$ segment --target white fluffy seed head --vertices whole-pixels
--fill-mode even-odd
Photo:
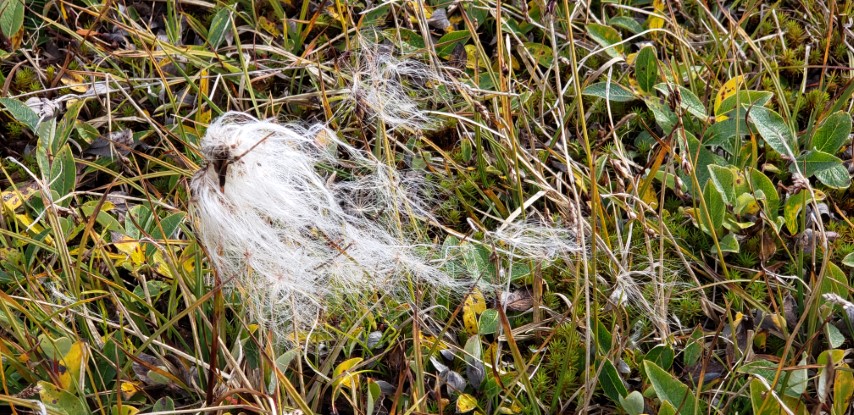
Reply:
[[[248,296],[254,316],[264,323],[311,322],[326,296],[399,286],[390,282],[408,276],[440,287],[451,287],[457,284],[416,243],[403,236],[397,223],[406,215],[423,213],[396,172],[318,126],[306,129],[259,120],[241,113],[227,113],[211,125],[202,141],[201,150],[208,163],[190,181],[198,235],[214,265],[224,278],[237,280]],[[337,179],[334,172],[354,177]]]

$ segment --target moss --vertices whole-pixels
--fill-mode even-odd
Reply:
[[[795,20],[791,19],[787,19],[782,25],[782,30],[785,35],[786,40],[792,44],[796,45],[801,43],[805,37],[806,33],[803,25],[799,22]]]
[[[809,91],[805,95],[805,100],[806,108],[810,110],[820,110],[829,102],[830,98],[829,94],[826,91],[818,89],[814,89]]]
[[[40,86],[36,86],[34,90],[33,85],[38,85],[38,76],[32,68],[27,67],[23,67],[15,72],[13,83],[16,89],[20,91],[34,91],[40,89]]]
[[[743,249],[736,253],[734,258],[734,262],[739,265],[748,268],[756,266],[758,263],[758,258],[755,252],[749,251]]]
[[[676,315],[683,325],[692,325],[698,317],[702,315],[702,307],[700,301],[699,296],[695,290],[687,293],[680,298],[676,300],[674,310]]]

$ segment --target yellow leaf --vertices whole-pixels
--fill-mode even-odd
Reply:
[[[117,415],[135,415],[141,411],[134,407],[130,406],[124,403],[121,407],[121,411],[117,405],[112,407],[112,414]]]
[[[461,414],[470,412],[478,407],[476,398],[469,394],[463,393],[458,398],[456,404],[456,412]]]
[[[343,25],[347,24],[345,17],[336,10],[338,8],[334,5],[327,7],[327,11],[331,17],[335,19]]]
[[[16,214],[15,217],[18,223],[22,225],[27,229],[33,234],[38,234],[45,230],[43,227],[37,223],[36,223],[26,214]],[[43,238],[45,243],[52,246],[54,242],[53,238],[49,234]]]
[[[463,322],[467,333],[472,334],[478,334],[479,328],[477,316],[486,310],[486,303],[483,294],[476,287],[471,294],[466,296],[463,307]]]
[[[34,185],[21,188],[17,191],[13,190],[0,193],[0,199],[2,199],[3,204],[10,212],[13,211],[19,207],[38,191],[38,187]]]
[[[195,261],[192,257],[187,259],[182,263],[182,265],[184,269],[187,274],[192,274],[195,268]]]
[[[477,288],[474,288],[470,294],[466,298],[465,303],[465,307],[469,307],[473,309],[475,313],[480,314],[486,310],[486,303],[485,298],[481,291]]]
[[[718,113],[721,103],[729,97],[734,95],[738,90],[744,81],[744,75],[740,75],[727,81],[718,92],[715,99],[714,106],[716,121],[722,121],[727,119],[729,117],[722,116]]]
[[[468,334],[478,334],[479,330],[478,320],[475,312],[470,308],[466,307],[463,311],[463,321],[465,329]]]
[[[74,92],[83,93],[88,90],[85,80],[81,75],[74,73],[68,73],[64,74],[60,80],[62,84],[66,86]]]
[[[120,387],[123,399],[127,400],[134,396],[137,392],[141,390],[141,388],[135,382],[131,382],[123,381]]]
[[[466,67],[470,69],[475,69],[475,62],[482,68],[487,68],[487,62],[478,55],[477,49],[475,45],[468,44],[464,46],[466,53]]]
[[[665,20],[661,18],[656,16],[650,16],[648,21],[648,25],[649,29],[659,29],[664,27]],[[653,3],[654,12],[659,15],[663,14],[664,10],[664,0],[654,0]]]
[[[174,275],[171,268],[168,263],[164,255],[163,251],[158,250],[154,253],[150,259],[154,263],[156,272],[164,276],[169,277],[174,279],[179,276]],[[186,270],[186,260],[183,264]],[[190,266],[192,267],[192,263]]]
[[[141,265],[145,260],[145,255],[141,244],[137,241],[123,235],[119,242],[114,242],[114,246],[121,252],[125,254],[132,264],[136,266]]]
[[[643,201],[648,204],[651,208],[656,209],[659,198],[657,194],[653,188],[653,186],[648,186],[645,191],[643,195],[641,195]]]
[[[207,69],[202,69],[199,74],[199,92],[197,100],[197,105],[200,110],[195,114],[196,122],[201,125],[206,125],[210,123],[211,117],[211,111],[206,104],[206,99],[209,95],[210,85],[210,80]]]
[[[423,15],[425,19],[431,19],[433,11],[431,7],[424,2],[416,1],[408,1],[406,4],[411,11],[414,15],[409,17],[410,22],[414,23],[418,23],[418,15],[424,14]]]
[[[359,373],[349,373],[349,370],[363,361],[363,358],[355,357],[347,360],[339,364],[333,371],[333,387],[337,388],[340,387],[344,387],[354,390],[358,388],[359,382]]]
[[[276,25],[276,24],[267,19],[265,16],[260,16],[258,19],[257,24],[268,33],[276,37],[280,36],[281,34]]]
[[[635,53],[630,53],[626,55],[626,65],[630,66],[634,66],[638,53],[634,52]],[[631,78],[630,81],[632,80]]]
[[[65,367],[64,373],[62,370],[59,377],[60,385],[64,390],[71,391],[76,390],[71,386],[79,385],[80,375],[87,359],[87,351],[86,344],[82,342],[78,342],[73,344],[68,352],[64,355],[59,363]]]

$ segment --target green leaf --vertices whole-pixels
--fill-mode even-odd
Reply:
[[[226,36],[226,31],[229,30],[231,21],[231,10],[226,7],[221,7],[217,12],[212,19],[210,28],[208,32],[208,42],[210,45],[211,49],[216,50],[220,45]]]
[[[75,189],[76,173],[76,165],[70,148],[67,144],[55,156],[51,164],[50,175],[50,188],[58,194],[59,198],[66,196]],[[70,197],[62,200],[58,204],[61,206],[67,207],[71,201]]]
[[[485,377],[485,369],[482,362],[482,345],[480,335],[473,335],[468,338],[464,347],[466,353],[464,357],[466,364],[466,371],[468,378],[470,384],[478,390]]]
[[[732,205],[735,201],[737,195],[735,187],[735,179],[738,174],[734,168],[729,168],[717,165],[709,165],[708,168],[711,181],[720,193],[724,202],[728,205]]]
[[[822,295],[830,293],[836,294],[843,298],[847,298],[848,292],[849,291],[847,274],[835,264],[832,262],[828,262],[825,277],[823,278],[821,286],[817,295]]]
[[[844,265],[848,267],[854,267],[854,252],[848,254],[843,258],[842,263]]]
[[[675,355],[673,349],[667,345],[657,345],[650,350],[644,357],[644,359],[655,363],[657,366],[666,370],[672,366]]]
[[[275,363],[279,370],[283,372],[287,372],[290,365],[293,360],[299,356],[299,349],[291,349],[284,353],[276,359]]]
[[[660,406],[657,415],[678,415],[680,414],[674,406],[668,401],[663,401]]]
[[[464,347],[466,354],[465,359],[467,363],[473,363],[478,361],[481,359],[482,351],[482,346],[480,337],[477,335],[473,335],[468,338]]]
[[[804,356],[798,364],[799,369],[791,370],[786,385],[785,394],[792,397],[799,398],[803,395],[806,390],[808,385],[809,375],[808,373],[806,356]]]
[[[735,155],[735,150],[741,141],[733,138],[739,138],[750,135],[751,131],[743,116],[733,116],[724,120],[715,122],[705,131],[704,138],[704,144],[708,146],[718,146],[731,155]],[[742,110],[737,113],[743,113]]]
[[[363,27],[372,27],[381,26],[386,20],[390,10],[390,5],[386,4],[384,5],[375,7],[370,11],[364,14],[362,18],[361,25]]]
[[[647,100],[646,105],[652,112],[657,124],[662,128],[664,135],[668,135],[672,133],[677,124],[677,116],[670,108],[663,104],[652,100]]]
[[[487,278],[495,274],[495,265],[490,259],[490,252],[485,246],[470,244],[466,244],[461,246],[463,262],[467,273],[473,277],[480,277]]]
[[[143,236],[143,232],[147,232],[150,228],[153,216],[151,211],[146,205],[136,205],[131,208],[125,218],[125,234],[133,239],[141,239]]]
[[[25,8],[24,0],[0,0],[0,30],[6,38],[12,38],[20,31],[23,25]]]
[[[608,330],[605,324],[601,320],[596,322],[595,340],[598,348],[602,354],[607,354],[611,350],[613,338],[612,334]]]
[[[708,120],[708,116],[705,107],[701,101],[691,90],[681,86],[665,83],[660,83],[655,85],[655,89],[669,97],[674,87],[678,90],[681,98],[680,101],[680,106],[686,110],[689,113],[704,121]]]
[[[603,365],[598,378],[600,384],[606,396],[608,396],[614,403],[620,403],[620,400],[628,395],[628,391],[623,383],[623,381],[613,363],[609,360],[605,360],[601,363]]]
[[[647,376],[652,384],[657,396],[660,400],[669,402],[675,408],[679,409],[678,413],[687,415],[700,413],[705,411],[700,410],[700,404],[687,386],[651,361],[645,359],[643,364]]]
[[[748,172],[748,178],[750,185],[753,190],[757,200],[765,200],[765,207],[767,216],[772,219],[776,217],[780,203],[780,199],[776,188],[771,180],[762,172],[754,168],[750,168]]]
[[[492,334],[496,333],[498,329],[498,325],[499,315],[497,310],[491,309],[487,309],[480,315],[479,320],[479,334],[483,335]]]
[[[785,395],[797,398],[801,396],[806,389],[808,379],[807,375],[806,360],[802,359],[798,365],[800,369],[789,370],[782,374],[779,380],[776,388],[778,393],[782,390]],[[743,365],[737,369],[737,372],[763,378],[769,384],[773,383],[777,370],[777,363],[762,359],[758,359]]]
[[[68,105],[66,112],[63,116],[61,123],[57,126],[56,137],[51,144],[53,152],[58,152],[61,146],[67,142],[78,122],[80,111],[84,104],[84,100],[79,100]]]
[[[515,282],[528,277],[531,275],[531,270],[529,266],[525,264],[519,263],[513,263],[510,272],[510,281]]]
[[[825,329],[825,333],[828,343],[830,347],[837,348],[841,346],[846,340],[845,336],[835,325],[831,324],[824,325]]]
[[[61,414],[72,415],[87,415],[90,413],[82,399],[70,393],[57,388],[51,383],[44,381],[39,381],[37,385],[40,400],[50,409]]]
[[[448,58],[452,53],[455,47],[460,44],[463,44],[471,38],[471,33],[467,30],[451,31],[444,35],[436,42],[435,46],[437,55],[442,58]]]
[[[146,229],[153,240],[157,241],[171,238],[184,219],[186,213],[180,212],[179,212],[168,215],[160,220],[160,227],[152,221],[150,229]],[[153,255],[157,246],[154,244],[147,244],[146,251],[146,255],[149,256]]]
[[[697,363],[702,354],[702,346],[703,330],[697,327],[692,334],[690,343],[684,348],[683,355],[683,362],[684,366],[691,366]]]
[[[826,186],[838,189],[844,189],[849,187],[851,182],[850,176],[846,168],[840,163],[828,169],[819,171],[815,173],[815,177]]]
[[[776,415],[782,413],[780,405],[768,391],[763,383],[758,379],[754,378],[750,380],[749,389],[749,394],[751,401],[751,405],[753,410],[753,414],[760,415]]]
[[[635,74],[640,88],[646,92],[651,92],[659,80],[658,67],[658,60],[656,54],[656,50],[651,46],[646,46],[638,52],[635,62]]]
[[[25,104],[18,100],[10,98],[0,98],[0,102],[12,116],[16,120],[29,128],[32,132],[36,132],[39,121],[39,116],[30,108]]]
[[[553,60],[553,49],[550,47],[539,43],[529,42],[525,42],[524,45],[526,50],[532,55],[539,65],[546,67],[551,67]]]
[[[763,106],[768,103],[773,96],[773,93],[766,91],[742,90],[730,96],[722,101],[716,112],[716,116],[725,115],[729,112],[741,106],[753,107],[758,106]]]
[[[170,397],[166,396],[161,398],[156,401],[152,408],[151,412],[160,412],[173,411],[175,410],[175,406],[173,401]]]
[[[703,189],[710,177],[710,173],[708,169],[708,165],[728,165],[729,163],[722,157],[712,152],[704,146],[691,133],[686,133],[687,149],[682,148],[680,154],[684,157],[688,158],[692,163],[700,189],[694,189],[692,178],[684,172],[679,174],[686,186],[686,191],[690,193],[698,192]]]
[[[713,229],[716,235],[720,235],[721,230],[726,212],[726,206],[720,192],[711,184],[707,183],[704,189],[703,196],[705,201],[705,205],[701,207],[700,214],[701,216],[699,222],[702,226],[703,230],[710,234]]]
[[[587,30],[590,37],[600,45],[605,48],[606,53],[612,57],[620,57],[624,50],[624,45],[622,44],[616,45],[623,40],[622,39],[618,31],[612,27],[595,23],[587,24]]]
[[[481,7],[478,3],[472,2],[462,2],[462,8],[468,17],[468,18],[472,20],[476,27],[477,27],[484,23],[490,14],[489,10],[485,7]],[[531,11],[531,18],[535,21],[537,21],[535,15],[533,8],[529,11]]]
[[[637,34],[643,31],[643,27],[634,19],[628,16],[615,16],[609,20],[609,25],[624,29],[633,34]]]
[[[852,128],[852,119],[849,113],[841,111],[832,114],[825,119],[817,129],[812,139],[812,145],[818,150],[832,154],[836,154],[849,138]]]
[[[740,249],[740,246],[738,241],[733,233],[729,233],[719,240],[719,245],[722,252],[738,253]]]
[[[620,404],[626,412],[630,415],[640,415],[644,412],[644,408],[645,408],[643,395],[638,391],[633,391],[625,397],[620,397]]]
[[[423,37],[416,32],[409,29],[398,28],[396,29],[387,29],[382,32],[383,36],[399,48],[403,49],[408,52],[414,50],[424,49],[425,45]]]
[[[749,114],[749,118],[768,146],[780,154],[795,160],[795,135],[778,113],[764,107],[751,107]]]
[[[817,150],[812,150],[800,156],[796,159],[796,163],[789,167],[792,172],[800,171],[805,177],[810,177],[817,173],[817,172],[830,169],[837,165],[842,166],[842,161],[838,158],[828,153]]]
[[[613,102],[631,102],[639,98],[629,89],[615,82],[600,82],[591,85],[584,89],[583,95],[603,98]]]

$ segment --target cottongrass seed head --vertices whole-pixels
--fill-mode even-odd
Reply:
[[[421,252],[429,252],[404,236],[393,222],[398,213],[416,214],[420,211],[397,172],[317,126],[307,129],[260,120],[242,113],[227,113],[211,124],[201,144],[201,151],[208,163],[191,180],[192,203],[199,238],[214,265],[224,278],[234,278],[246,295],[255,319],[267,324],[293,323],[299,326],[311,322],[329,294],[355,294],[371,289],[398,286],[390,281],[410,276],[436,286],[451,287],[457,283]],[[359,174],[347,180],[337,180],[332,170]]]

